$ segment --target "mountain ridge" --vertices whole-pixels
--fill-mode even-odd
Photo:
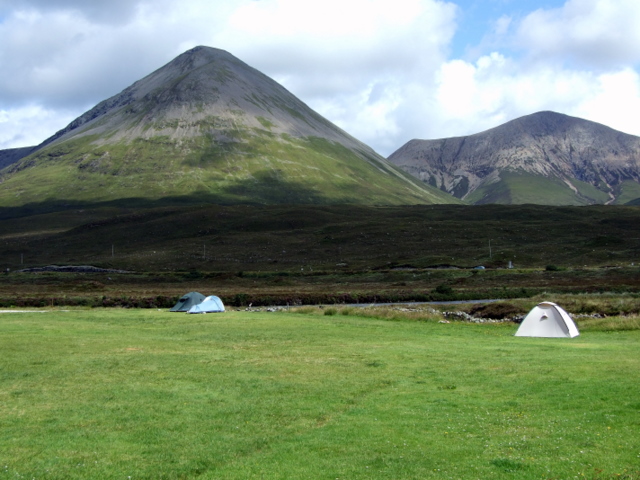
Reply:
[[[485,131],[473,135],[432,140],[410,140],[387,159],[424,182],[472,203],[538,203],[559,204],[624,203],[640,196],[640,138],[620,132],[598,123],[554,112],[544,111],[522,117]],[[554,182],[552,198],[540,198],[514,184],[532,182],[542,186],[542,179]]]

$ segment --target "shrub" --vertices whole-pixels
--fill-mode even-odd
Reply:
[[[451,295],[453,294],[453,290],[450,285],[440,284],[442,285],[438,285],[435,289],[435,293],[442,295]]]
[[[497,319],[511,318],[518,315],[523,315],[528,313],[519,307],[510,303],[496,302],[487,304],[473,306],[469,313],[475,317]]]

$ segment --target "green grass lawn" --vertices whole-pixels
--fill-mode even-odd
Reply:
[[[193,478],[212,479],[339,479],[376,478],[509,479],[640,478],[640,331],[585,331],[575,339],[514,338],[515,324],[440,324],[435,321],[395,321],[339,315],[231,312],[196,316],[153,310],[94,310],[0,314],[0,479],[161,479]]]

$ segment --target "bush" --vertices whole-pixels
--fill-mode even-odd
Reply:
[[[442,285],[438,285],[435,289],[435,293],[439,294],[440,295],[451,295],[453,294],[453,290],[450,285],[440,284]]]
[[[527,312],[513,304],[500,302],[485,304],[472,307],[469,313],[475,317],[496,319],[498,320],[526,314]]]

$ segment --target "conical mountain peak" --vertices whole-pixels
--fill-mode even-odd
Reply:
[[[111,200],[132,196],[157,199],[184,195],[214,202],[303,203],[452,203],[445,193],[424,185],[390,164],[375,152],[318,114],[275,81],[223,50],[200,46],[189,50],[112,97],[101,102],[37,148],[34,153],[3,171],[5,199],[24,187],[22,183],[37,175],[57,179],[47,193],[53,198],[70,197],[78,199]],[[22,192],[18,201],[35,200],[37,196]]]

